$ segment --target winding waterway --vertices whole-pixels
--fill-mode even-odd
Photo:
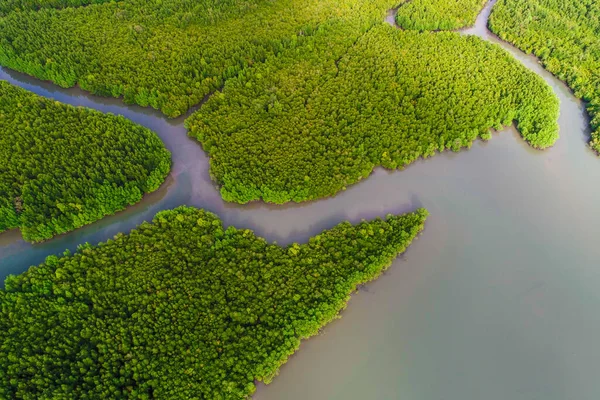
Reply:
[[[182,119],[168,120],[152,110],[123,105],[120,100],[96,98],[75,89],[61,89],[14,72],[0,69],[0,77],[41,95],[71,104],[119,114],[156,131],[172,152],[174,162],[171,176],[161,189],[125,211],[37,246],[23,242],[16,231],[0,234],[0,277],[26,270],[28,266],[84,242],[97,243],[153,217],[157,211],[185,204],[205,208],[219,215],[227,225],[253,229],[258,234],[278,243],[306,241],[309,237],[344,220],[354,221],[427,207],[431,214],[424,234],[386,274],[354,295],[342,318],[327,326],[321,335],[305,342],[271,385],[259,387],[255,400],[351,399],[464,400],[596,400],[600,392],[600,346],[596,345],[600,332],[600,247],[597,243],[600,224],[600,160],[586,147],[589,131],[585,109],[564,84],[543,69],[535,59],[498,40],[485,29],[491,2],[478,18],[475,27],[462,31],[499,44],[549,83],[561,100],[560,139],[553,148],[539,152],[528,147],[513,128],[497,133],[489,143],[478,142],[468,151],[441,154],[401,171],[376,170],[372,176],[335,197],[299,205],[272,206],[261,203],[240,206],[224,203],[209,177],[207,157],[198,144],[186,136]]]

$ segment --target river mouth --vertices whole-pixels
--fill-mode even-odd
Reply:
[[[586,147],[590,130],[584,106],[565,85],[543,69],[537,60],[500,41],[485,28],[492,2],[479,16],[475,27],[461,31],[499,44],[549,83],[561,101],[560,138],[554,147],[543,151],[531,149],[512,127],[495,134],[490,142],[476,141],[471,150],[441,154],[415,163],[403,171],[389,171],[379,168],[368,178],[332,198],[307,203],[278,206],[256,203],[243,206],[223,202],[209,175],[207,156],[197,142],[187,136],[182,119],[169,120],[152,110],[123,105],[121,100],[92,97],[76,89],[62,89],[11,71],[0,70],[0,77],[41,95],[72,104],[120,114],[157,132],[173,155],[173,168],[168,182],[141,203],[118,214],[49,241],[34,245],[26,243],[13,231],[0,234],[0,274],[19,273],[49,256],[86,242],[98,243],[150,219],[156,212],[184,204],[204,208],[219,215],[224,224],[253,229],[259,235],[282,244],[306,241],[309,237],[344,220],[356,221],[427,207],[431,214],[424,234],[386,274],[353,297],[342,319],[327,326],[322,335],[305,342],[271,385],[260,387],[254,399],[357,399],[466,400],[596,399],[600,389],[596,371],[600,370],[600,349],[596,344],[600,329],[598,316],[600,276],[597,271],[600,189],[593,184],[600,180],[600,160]]]

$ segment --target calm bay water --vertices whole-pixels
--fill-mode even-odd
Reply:
[[[258,234],[278,243],[301,241],[344,220],[357,221],[425,206],[431,213],[424,233],[386,274],[353,296],[341,319],[327,326],[321,335],[304,342],[270,386],[259,385],[255,400],[353,399],[462,400],[596,400],[600,394],[600,346],[595,345],[600,334],[600,246],[596,245],[600,224],[600,160],[586,147],[589,131],[585,109],[562,83],[543,70],[536,60],[495,39],[484,27],[492,4],[487,5],[474,28],[463,31],[500,44],[549,83],[561,100],[560,139],[553,148],[539,152],[528,147],[513,128],[497,133],[489,143],[478,142],[468,151],[441,154],[401,171],[376,170],[371,177],[333,198],[299,205],[271,206],[260,203],[243,206],[225,204],[208,176],[208,159],[197,142],[187,137],[182,119],[168,121],[152,110],[123,105],[121,101],[89,96],[76,89],[63,90],[14,72],[0,70],[0,77],[34,92],[67,103],[123,115],[156,131],[173,153],[174,164],[171,176],[161,189],[126,211],[45,243],[34,245],[23,242],[17,232],[0,233],[0,277],[23,271],[51,255],[85,242],[96,243],[151,219],[157,211],[185,204],[205,208],[219,215],[227,225],[253,229]]]

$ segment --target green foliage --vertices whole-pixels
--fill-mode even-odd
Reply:
[[[572,88],[576,96],[588,102],[587,109],[591,117],[592,134],[590,145],[596,152],[600,153],[600,3],[594,0],[499,0],[494,8],[489,21],[489,28],[502,38],[526,52],[535,54],[542,62],[546,69],[565,82]]]
[[[4,16],[12,12],[19,11],[37,10],[44,8],[57,8],[57,9],[69,7],[75,7],[93,4],[98,4],[115,0],[3,0],[0,4],[0,17]]]
[[[84,89],[101,95],[124,96],[125,101],[158,108],[170,116],[177,116],[220,87],[207,103],[186,122],[191,135],[199,139],[211,157],[211,172],[225,200],[243,203],[259,199],[276,203],[307,200],[332,195],[370,174],[375,165],[400,169],[421,157],[428,157],[447,148],[457,152],[490,129],[517,121],[522,136],[536,149],[552,145],[557,137],[558,104],[549,86],[500,49],[475,38],[465,38],[453,33],[438,34],[396,31],[382,24],[384,12],[398,0],[342,0],[220,1],[164,0],[157,2],[130,0],[83,7],[12,13],[0,20],[0,63],[68,87],[77,83]]]
[[[480,134],[480,138],[486,141],[492,139],[492,135],[491,132],[487,131],[488,132],[483,132]]]
[[[399,7],[396,17],[396,21],[398,25],[405,29],[418,30],[453,30],[473,25],[480,11],[488,0],[411,0]]]
[[[0,80],[0,191],[0,231],[20,227],[25,240],[40,241],[77,228],[120,210],[139,201],[143,194],[156,190],[164,180],[170,169],[170,155],[159,138],[150,130],[134,124],[121,116],[107,115],[85,108],[70,106],[44,98]]]
[[[293,48],[298,40],[311,35],[327,20],[382,20],[386,10],[394,5],[394,0],[277,0],[164,0],[158,1],[129,0],[122,2],[109,2],[85,7],[58,9],[47,8],[37,11],[11,13],[0,19],[0,64],[65,87],[77,84],[86,91],[105,96],[124,97],[125,102],[154,107],[171,117],[179,116],[224,84],[225,80],[235,76],[252,65],[287,48]],[[61,4],[67,0],[53,0]],[[88,0],[76,0],[83,4]]]
[[[446,149],[456,151],[470,146],[475,139],[492,128],[498,129],[515,121],[524,139],[535,148],[546,148],[558,139],[558,101],[550,87],[501,48],[475,37],[465,37],[453,32],[427,33],[400,30],[379,23],[365,32],[345,25],[324,27],[296,48],[269,59],[227,82],[222,93],[216,94],[185,122],[191,134],[198,139],[211,157],[211,175],[222,187],[221,192],[224,199],[243,203],[261,198],[269,202],[303,201],[331,195],[368,176],[377,164],[392,169],[401,169],[422,157],[428,157]]]
[[[157,214],[152,223],[144,223],[128,235],[121,234],[97,247],[82,246],[76,254],[47,258],[44,263],[18,276],[9,277],[0,296],[0,397],[32,399],[243,399],[254,393],[254,380],[269,382],[303,339],[314,335],[343,309],[356,285],[375,279],[423,228],[428,211],[419,208],[415,213],[378,219],[353,226],[345,222],[310,239],[307,244],[282,247],[268,243],[248,230],[223,227],[214,214],[192,208],[181,207]]]

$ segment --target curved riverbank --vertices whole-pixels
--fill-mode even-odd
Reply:
[[[133,208],[40,245],[28,245],[12,232],[0,235],[0,274],[18,273],[52,255],[87,241],[95,244],[151,218],[157,211],[183,204],[201,207],[217,214],[228,225],[252,229],[259,235],[283,243],[306,240],[313,234],[347,219],[353,222],[391,213],[400,213],[424,206],[431,212],[426,233],[382,278],[354,296],[342,319],[329,325],[321,335],[306,342],[271,385],[260,387],[254,399],[348,399],[379,398],[444,399],[529,400],[538,397],[548,400],[594,399],[600,391],[595,372],[600,368],[600,351],[595,342],[600,331],[597,262],[600,252],[596,243],[600,189],[589,183],[600,178],[600,162],[586,145],[590,131],[585,109],[565,85],[543,69],[537,60],[494,38],[487,30],[482,16],[492,8],[490,3],[469,31],[499,44],[552,85],[561,102],[561,137],[553,148],[541,152],[530,148],[512,127],[494,136],[490,142],[476,142],[470,151],[440,154],[395,172],[377,169],[370,177],[333,198],[299,205],[271,206],[259,203],[242,206],[223,203],[208,174],[208,159],[196,141],[187,137],[181,119],[167,120],[151,110],[124,105],[117,100],[90,97],[75,89],[64,90],[13,72],[0,71],[0,78],[59,101],[120,114],[157,132],[173,155],[172,176],[164,186]]]
[[[450,170],[437,170],[447,181],[435,180],[432,185],[441,184],[434,198],[423,197],[425,207],[436,205],[426,236],[414,245],[405,264],[391,270],[386,278],[369,285],[368,291],[355,295],[342,320],[326,328],[324,334],[307,342],[270,386],[260,386],[256,400],[318,398],[323,399],[408,398],[416,400],[482,398],[500,400],[508,398],[519,400],[575,398],[593,400],[600,389],[593,372],[600,365],[594,340],[600,329],[594,310],[600,303],[595,289],[599,283],[594,260],[600,255],[592,237],[600,220],[595,209],[600,193],[589,182],[600,177],[598,161],[587,144],[591,130],[584,104],[574,97],[570,89],[542,67],[537,59],[502,41],[487,29],[487,20],[495,1],[493,0],[480,13],[475,26],[461,30],[461,34],[472,34],[501,46],[551,85],[561,100],[561,138],[553,148],[538,153],[520,141],[513,127],[495,136],[491,142],[464,154],[457,154],[454,162],[473,167],[463,175],[467,167],[450,166]],[[430,160],[413,168],[424,168],[440,160]],[[396,26],[391,12],[386,21]],[[436,215],[442,209],[455,215]]]

